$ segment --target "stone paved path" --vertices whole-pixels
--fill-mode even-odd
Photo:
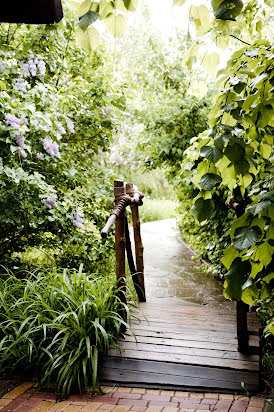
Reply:
[[[86,392],[81,395],[71,395],[67,400],[56,403],[53,388],[35,390],[35,384],[32,382],[25,382],[15,388],[3,396],[0,400],[0,412],[44,412],[48,411],[55,412],[59,411],[72,412],[99,412],[103,411],[124,412],[132,411],[139,412],[202,412],[206,411],[223,412],[262,412],[264,407],[265,402],[264,398],[258,396],[249,398],[245,396],[224,394],[208,393],[194,393],[173,391],[151,390],[139,388],[111,387],[101,387],[107,394],[93,396]]]

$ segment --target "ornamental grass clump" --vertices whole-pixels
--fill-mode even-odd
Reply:
[[[66,397],[74,390],[80,391],[91,386],[93,390],[98,386],[98,365],[101,355],[108,352],[110,345],[116,343],[119,336],[121,324],[125,324],[119,313],[123,310],[127,311],[128,319],[130,314],[127,306],[122,303],[118,295],[119,289],[116,284],[114,276],[108,275],[101,277],[84,274],[81,266],[79,270],[68,271],[66,268],[62,273],[56,271],[29,274],[26,279],[18,279],[12,274],[5,275],[0,282],[0,321],[1,325],[0,336],[0,369],[7,373],[20,370],[29,370],[39,378],[41,386],[53,381],[56,385],[57,398],[61,399]]]

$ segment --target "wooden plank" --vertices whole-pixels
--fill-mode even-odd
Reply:
[[[198,377],[193,377],[190,381],[189,377],[185,377],[172,375],[166,375],[154,373],[147,373],[135,371],[119,371],[119,377],[118,379],[116,370],[110,368],[106,368],[101,370],[101,380],[105,384],[109,382],[118,383],[116,382],[127,383],[134,385],[137,383],[142,383],[142,386],[146,386],[148,383],[153,384],[157,387],[165,385],[171,385],[177,389],[184,389],[195,388],[195,390],[201,389],[206,390],[213,388],[221,390],[225,389],[229,389],[233,391],[242,391],[241,385],[241,381],[231,382],[230,383],[207,379],[202,379]],[[248,382],[244,385],[250,393],[258,391],[259,386]]]
[[[163,354],[167,353],[172,354],[187,355],[203,357],[225,359],[231,359],[252,362],[259,362],[259,355],[249,355],[241,353],[237,351],[233,351],[219,350],[199,348],[183,347],[173,345],[169,345],[146,343],[139,343],[127,341],[122,341],[119,346],[121,350],[129,350],[147,352],[159,352]]]
[[[164,362],[172,362],[189,364],[196,365],[201,365],[243,370],[259,370],[258,362],[241,361],[239,360],[223,359],[207,357],[203,357],[187,355],[174,354],[157,352],[145,352],[133,350],[122,350],[122,356],[126,358],[153,360]],[[111,349],[108,355],[114,356],[118,356],[119,352],[117,350]]]
[[[241,379],[242,382],[258,383],[258,372],[240,371],[236,371],[228,369],[215,368],[204,366],[190,365],[178,364],[180,363],[149,361],[150,360],[127,359],[115,357],[107,357],[103,359],[102,365],[104,368],[109,367],[115,369],[120,369],[148,372],[155,372],[165,374],[192,377],[198,376],[205,379],[212,379],[227,382],[235,382],[235,374],[237,375],[237,379]]]
[[[161,323],[170,323],[171,319],[173,324],[184,325],[196,325],[201,326],[205,325],[211,327],[218,327],[231,329],[236,330],[237,326],[237,323],[236,319],[229,320],[225,320],[221,318],[217,319],[212,317],[210,318],[205,318],[197,316],[195,317],[186,316],[176,317],[169,314],[167,315],[161,315]],[[150,323],[159,321],[159,315],[150,313],[145,316],[139,317],[139,322],[146,322]],[[258,327],[260,322],[254,322],[249,326],[253,328],[253,326]],[[137,319],[138,321],[138,316]]]
[[[142,329],[138,328],[134,328],[133,332],[128,331],[126,334],[125,339],[127,339],[127,336],[131,336],[134,340],[133,333],[134,333],[136,337],[150,337],[164,339],[171,339],[183,341],[201,341],[209,343],[216,343],[232,345],[237,347],[237,336],[226,335],[224,334],[212,333],[208,334],[204,333],[182,333],[181,331],[171,330],[171,332],[165,329],[163,330],[154,329],[151,327],[143,327]],[[250,336],[250,345],[255,346],[259,346],[259,337],[255,336]]]
[[[137,335],[136,337],[127,335],[124,340],[124,342],[136,342],[136,338],[138,343],[143,343],[156,344],[168,346],[174,346],[190,348],[194,348],[224,350],[233,351],[237,352],[237,345],[235,342],[234,344],[226,342],[216,343],[214,340],[210,342],[205,339],[200,340],[196,340],[186,339],[182,340],[170,338],[161,338],[159,335],[158,337],[144,336]]]
[[[157,321],[143,322],[140,323],[136,321],[132,320],[132,328],[139,325],[146,325],[151,326],[155,328],[164,328],[182,330],[187,329],[193,331],[198,330],[196,324],[196,326],[192,326],[192,324],[178,324],[161,322]],[[198,326],[199,327],[199,331],[218,332],[228,334],[235,334],[235,329],[219,328],[212,326],[208,326],[203,324]]]

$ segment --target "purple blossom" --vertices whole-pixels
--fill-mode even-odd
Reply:
[[[4,68],[4,64],[3,60],[0,60],[0,72],[2,72]]]
[[[59,133],[62,134],[66,134],[66,131],[60,122],[55,122],[55,124],[57,128]]]
[[[44,61],[43,60],[39,60],[37,64],[37,67],[41,75],[44,76],[46,72],[46,66]]]
[[[70,133],[75,133],[74,125],[72,121],[71,120],[67,120],[67,127]]]
[[[80,209],[76,209],[78,210],[73,214],[73,225],[81,229],[84,227],[84,219],[83,221],[84,214]]]
[[[56,200],[56,198],[52,195],[46,199],[43,199],[42,201],[46,207],[50,208],[49,209],[53,208],[57,208],[58,206]]]
[[[25,140],[25,138],[23,137],[24,136],[18,135],[14,138],[16,143],[21,149],[26,149]]]
[[[25,81],[21,78],[17,78],[19,79],[16,79],[14,84],[17,89],[23,93],[27,93],[26,85]]]
[[[24,158],[28,157],[27,156],[27,154],[24,149],[19,148],[17,151],[18,155]]]
[[[24,67],[28,73],[29,74],[33,77],[35,77],[37,73],[37,68],[35,63],[33,59],[34,58],[30,58],[27,63],[24,64]]]
[[[38,159],[43,160],[44,158],[44,154],[40,152],[38,152],[36,156]]]
[[[54,141],[50,138],[48,137],[43,139],[43,146],[45,151],[52,156],[53,156],[59,159],[61,158],[61,156],[59,152],[59,146],[57,142],[52,142]]]
[[[6,114],[5,117],[5,123],[7,126],[11,126],[13,128],[18,130],[19,129],[21,124],[24,123],[25,123],[25,119],[20,119],[15,116],[11,114]]]

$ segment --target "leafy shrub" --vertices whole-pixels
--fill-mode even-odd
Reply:
[[[0,24],[0,76],[0,182],[1,188],[0,211],[0,245],[1,263],[14,269],[33,265],[31,259],[24,259],[34,246],[44,257],[50,249],[52,264],[67,267],[74,267],[82,262],[91,270],[109,256],[111,241],[100,243],[99,230],[106,217],[105,208],[110,210],[112,201],[110,187],[111,173],[106,173],[96,165],[94,158],[98,151],[107,151],[119,121],[119,112],[124,104],[124,97],[112,83],[112,74],[107,54],[102,50],[89,53],[76,46],[74,34],[77,20],[66,11],[66,18],[60,24],[33,26]]]
[[[241,300],[250,305],[261,305],[264,309],[259,311],[267,331],[274,334],[274,327],[266,316],[266,307],[269,307],[269,316],[271,316],[270,304],[273,300],[272,292],[274,281],[273,267],[274,261],[274,246],[273,215],[274,205],[273,162],[273,145],[274,129],[272,100],[274,91],[273,45],[263,40],[235,52],[223,71],[222,84],[224,88],[217,94],[215,104],[209,118],[211,129],[194,138],[186,152],[192,171],[190,176],[196,188],[192,213],[201,224],[210,218],[219,225],[219,221],[216,211],[223,203],[227,210],[229,205],[236,213],[237,219],[233,219],[229,233],[229,243],[221,260],[226,270],[224,288],[224,294],[227,299]],[[264,300],[270,303],[264,306]]]
[[[2,372],[8,372],[21,368],[25,371],[29,369],[35,371],[40,380],[40,385],[55,381],[57,396],[61,398],[68,396],[70,392],[76,389],[81,390],[91,384],[93,389],[98,385],[98,378],[97,373],[100,356],[108,351],[110,344],[117,342],[121,326],[124,322],[118,312],[124,310],[129,315],[128,307],[121,302],[118,296],[118,289],[113,275],[101,276],[96,277],[83,273],[82,266],[77,270],[60,272],[56,271],[41,272],[30,274],[24,279],[19,279],[10,273],[0,282],[0,321],[1,325],[0,338],[0,365]]]

